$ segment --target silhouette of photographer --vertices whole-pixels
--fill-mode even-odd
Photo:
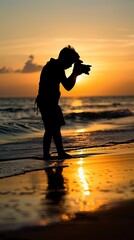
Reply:
[[[77,53],[73,47],[67,46],[61,50],[57,59],[51,58],[43,68],[41,72],[39,86],[38,95],[36,99],[37,105],[40,111],[44,125],[45,129],[43,140],[43,156],[44,160],[48,160],[51,158],[50,153],[50,147],[52,138],[53,138],[58,154],[58,159],[66,159],[71,158],[71,155],[67,154],[63,148],[61,132],[60,133],[61,126],[65,125],[65,121],[63,116],[62,111],[58,103],[60,98],[60,82],[66,90],[69,91],[75,86],[77,76],[83,74],[81,73],[89,74],[90,69],[91,65],[87,65],[83,64],[78,53]],[[73,70],[71,75],[67,78],[65,74],[65,70],[71,67],[73,63],[74,65]]]

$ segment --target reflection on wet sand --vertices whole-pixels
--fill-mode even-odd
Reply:
[[[63,169],[61,168],[47,168],[49,169],[45,169],[45,173],[47,174],[48,182],[48,184],[46,194],[46,199],[52,200],[53,203],[58,204],[62,199],[62,198],[65,194],[66,193],[64,183],[64,179],[62,173]]]
[[[24,225],[36,223],[41,225],[45,225],[63,220],[71,219],[78,212],[83,212],[96,211],[98,208],[115,201],[132,199],[134,195],[134,182],[133,178],[134,174],[134,166],[133,155],[128,153],[110,154],[91,154],[87,157],[87,152],[80,152],[79,157],[78,157],[65,161],[70,166],[65,168],[46,169],[44,170],[31,172],[26,174],[8,178],[1,179],[0,184],[0,212],[1,210],[0,226],[5,228],[11,226]]]
[[[78,168],[78,172],[81,184],[82,184],[83,192],[84,195],[90,195],[90,193],[89,186],[84,173],[83,164],[83,158],[80,158],[80,162],[79,160],[78,163],[80,166]]]

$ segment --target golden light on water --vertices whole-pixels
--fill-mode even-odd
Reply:
[[[83,159],[81,157],[80,160],[78,162],[79,165],[82,165],[83,163]]]
[[[84,172],[84,170],[82,166],[83,162],[83,160],[81,157],[80,160],[79,159],[78,164],[81,166],[78,168],[78,172],[80,180],[81,185],[83,189],[84,195],[87,195],[85,196],[90,195],[89,187],[87,182],[86,179]]]
[[[79,107],[80,106],[81,108],[82,104],[82,101],[79,99],[74,99],[71,104],[72,107]]]
[[[70,219],[70,217],[66,214],[62,214],[61,218],[62,216],[62,220],[66,221]]]
[[[80,129],[77,129],[76,132],[78,133],[82,133],[86,131],[86,129],[82,129],[84,128]]]

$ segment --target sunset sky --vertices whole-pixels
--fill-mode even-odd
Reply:
[[[0,27],[1,31],[0,38],[0,97],[21,97],[36,96],[38,89],[39,77],[42,66],[52,57],[57,58],[59,52],[64,46],[69,45],[73,46],[79,54],[84,63],[93,65],[89,76],[83,74],[80,80],[71,92],[67,92],[62,89],[62,96],[92,96],[115,95],[134,95],[134,0],[44,0],[0,0]]]

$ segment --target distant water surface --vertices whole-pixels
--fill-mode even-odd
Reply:
[[[128,97],[81,97],[75,98],[71,97],[69,98],[65,97],[60,99],[60,105],[65,116],[66,124],[62,129],[63,141],[64,146],[67,151],[80,149],[81,148],[90,148],[104,146],[115,146],[119,144],[125,143],[129,144],[134,142],[134,99],[133,95]],[[0,161],[22,158],[41,156],[42,158],[42,137],[44,131],[40,113],[37,114],[34,110],[34,98],[1,98],[0,101]],[[52,142],[51,152],[55,152],[55,147]]]

